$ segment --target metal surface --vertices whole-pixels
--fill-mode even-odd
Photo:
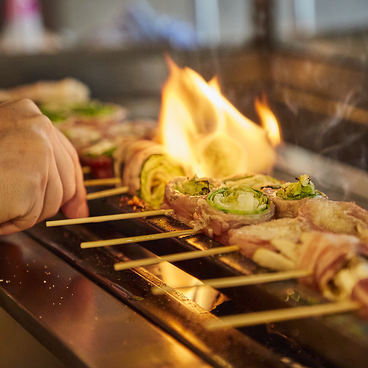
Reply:
[[[98,236],[116,236],[117,234],[112,228],[95,225],[89,229],[85,227],[78,227],[66,229],[55,229],[51,232],[41,223],[27,232],[39,240],[93,280],[133,310],[142,315],[153,324],[158,326],[205,360],[214,367],[240,367],[249,365],[253,367],[282,367],[279,354],[273,353],[248,337],[233,329],[208,333],[203,326],[205,322],[216,317],[179,293],[170,293],[160,296],[151,295],[151,286],[163,284],[160,280],[147,270],[141,269],[118,272],[113,271],[113,263],[126,258],[127,253],[132,257],[150,256],[146,250],[137,244],[124,245],[124,253],[117,248],[107,249],[96,249],[82,250],[78,248],[81,241]]]
[[[150,323],[62,260],[54,254],[24,234],[1,237],[0,252],[0,305],[6,310],[67,366],[72,367],[185,367],[191,366],[204,367],[210,366],[170,336]]]

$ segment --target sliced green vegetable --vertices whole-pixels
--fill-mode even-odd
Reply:
[[[102,103],[97,101],[92,101],[81,104],[75,105],[71,107],[71,111],[76,114],[80,116],[96,116],[107,115],[113,113],[115,109],[115,107],[111,105]]]
[[[48,117],[53,123],[57,123],[66,120],[66,118],[74,116],[79,116],[90,117],[108,115],[113,113],[116,109],[115,105],[99,102],[101,101],[90,101],[73,105],[54,106],[50,105],[40,105],[39,107],[42,113]]]
[[[210,193],[207,197],[207,203],[217,209],[226,213],[230,213],[239,215],[258,214],[265,212],[270,208],[270,202],[268,197],[261,192],[244,184],[241,184],[236,186],[221,188]]]
[[[52,110],[45,108],[41,106],[40,109],[43,115],[47,116],[50,120],[51,122],[56,124],[62,122],[63,122],[67,119],[68,115],[63,111],[56,110]]]
[[[177,182],[175,185],[175,189],[179,191],[181,193],[186,195],[195,196],[200,196],[207,195],[213,188],[213,186],[209,181],[205,180],[201,180],[194,176],[193,178],[183,181]]]
[[[321,196],[321,193],[315,189],[314,185],[311,180],[311,178],[307,175],[302,175],[295,179],[299,180],[296,182],[282,184],[280,189],[275,193],[278,197],[289,200],[298,200],[310,197]]]
[[[139,198],[143,199],[150,207],[157,208],[162,205],[166,184],[175,177],[186,175],[185,174],[181,166],[167,156],[160,154],[154,154],[147,159],[142,166],[140,177],[140,189],[137,194]]]

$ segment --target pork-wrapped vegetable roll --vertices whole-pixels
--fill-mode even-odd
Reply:
[[[168,207],[174,210],[174,216],[180,221],[190,226],[193,226],[192,222],[194,218],[193,218],[198,206],[198,200],[206,196],[213,190],[220,187],[221,182],[217,180],[208,178],[199,178],[195,176],[191,178],[187,177],[179,177],[174,179],[168,183],[165,189],[164,204],[164,208]]]
[[[228,235],[229,239],[229,245],[239,245],[241,253],[250,258],[261,266],[276,270],[284,270],[296,268],[297,244],[303,232],[309,231],[309,226],[305,220],[297,218],[282,218],[243,227],[236,229],[230,230]]]
[[[165,154],[152,154],[144,161],[140,174],[140,188],[137,193],[139,198],[143,199],[150,207],[157,208],[162,205],[166,184],[174,177],[184,175],[184,170],[179,164]]]
[[[327,198],[325,194],[316,190],[313,183],[308,175],[302,175],[297,178],[297,182],[290,182],[282,184],[279,189],[264,188],[264,193],[268,195],[275,204],[275,218],[292,218],[297,216],[299,208],[307,201],[314,198]]]
[[[142,140],[136,141],[132,140],[129,145],[125,147],[123,160],[119,161],[123,164],[122,179],[122,184],[129,187],[129,194],[138,196],[140,199],[144,200],[148,207],[154,208],[158,208],[162,205],[166,184],[171,180],[176,177],[185,175],[184,168],[167,154],[165,148],[161,145],[155,142],[147,140]]]
[[[267,221],[273,218],[274,214],[274,204],[270,201],[268,197],[261,192],[241,183],[239,186],[221,188],[213,191],[205,198],[198,200],[198,220],[200,225],[209,236],[215,236],[223,243],[227,244],[227,234],[228,230],[243,226]]]
[[[227,178],[223,180],[224,186],[229,187],[236,185],[243,184],[247,185],[255,189],[260,190],[266,187],[271,188],[277,189],[281,187],[281,182],[275,178],[268,175],[260,174],[247,174],[245,175],[238,175]]]
[[[368,244],[368,211],[354,202],[332,201],[333,200],[315,199],[317,200],[305,202],[299,209],[298,217],[303,218],[309,223],[310,227],[318,231],[329,232],[340,234],[344,234],[353,235],[359,238]],[[368,249],[365,254],[368,255]]]

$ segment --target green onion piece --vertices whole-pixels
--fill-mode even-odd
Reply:
[[[298,182],[288,183],[282,184],[280,189],[276,192],[276,196],[284,199],[291,200],[299,200],[305,198],[319,196],[322,194],[315,189],[314,185],[308,175],[302,175],[297,178]]]
[[[48,117],[52,123],[56,124],[62,122],[64,122],[67,118],[68,117],[66,113],[62,111],[56,111],[58,110],[53,111],[46,108],[40,107],[40,112],[41,110],[42,114]]]
[[[177,190],[181,193],[186,195],[195,196],[200,196],[207,195],[213,188],[213,186],[209,181],[205,180],[201,180],[194,176],[193,178],[183,181],[177,182],[174,187]]]
[[[114,106],[106,104],[100,102],[92,101],[93,102],[88,102],[83,104],[79,104],[72,107],[71,110],[74,113],[80,116],[90,116],[88,117],[95,116],[107,115],[114,112],[115,108]]]
[[[207,197],[207,203],[215,208],[224,212],[240,215],[259,214],[264,212],[270,208],[270,202],[268,197],[261,192],[246,185],[241,184],[237,186],[221,188],[210,193]]]

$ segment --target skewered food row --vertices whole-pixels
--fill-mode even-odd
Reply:
[[[71,142],[78,152],[82,165],[90,167],[94,177],[103,178],[113,176],[113,167],[112,154],[120,144],[119,141],[121,137],[134,137],[138,139],[152,138],[155,133],[157,122],[150,120],[127,120],[128,110],[119,104],[104,102],[91,98],[91,92],[87,85],[78,80],[71,78],[66,78],[58,81],[41,81],[31,84],[19,86],[11,89],[0,89],[0,101],[15,99],[28,98],[34,101],[39,107],[42,113],[48,117],[51,121]]]
[[[174,217],[195,229],[199,229],[226,245],[238,245],[242,253],[260,265],[275,270],[307,269],[313,271],[313,276],[307,280],[309,285],[318,289],[330,298],[352,297],[364,303],[367,294],[362,290],[368,279],[368,264],[363,256],[368,254],[367,245],[368,212],[353,202],[330,201],[325,194],[317,191],[308,175],[301,175],[296,182],[283,183],[269,176],[257,174],[219,180],[193,177],[175,177],[165,185],[165,194],[162,200],[163,208],[170,208],[174,210]],[[138,191],[132,191],[131,194],[139,195]]]

